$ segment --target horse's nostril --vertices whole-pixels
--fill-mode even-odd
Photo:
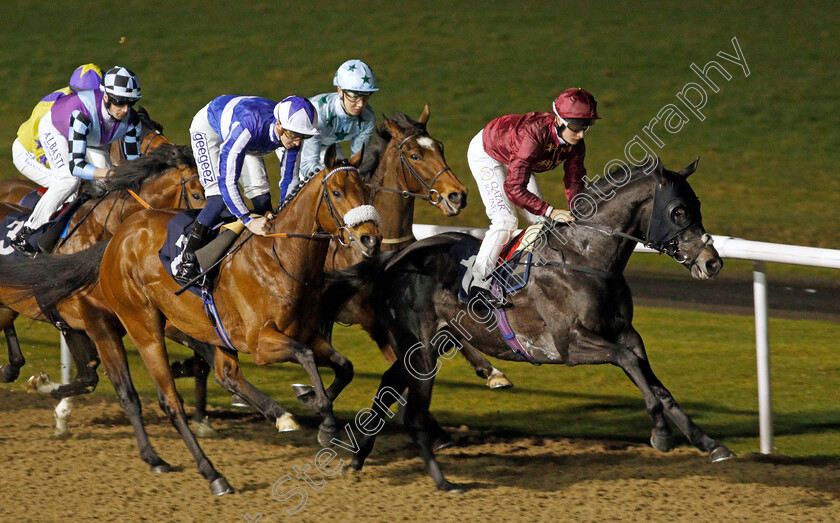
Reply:
[[[370,235],[362,235],[361,239],[362,244],[367,248],[371,248],[375,247],[377,243],[376,238]]]
[[[711,274],[717,274],[722,267],[722,261],[716,258],[708,261],[706,264],[707,273],[708,272]]]
[[[447,197],[450,203],[463,206],[466,202],[466,193],[462,192],[451,192]]]

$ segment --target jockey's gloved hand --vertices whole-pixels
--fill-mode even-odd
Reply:
[[[550,213],[548,217],[552,220],[563,223],[573,222],[575,218],[571,212],[567,210],[554,208]]]
[[[250,232],[257,235],[264,236],[269,233],[270,225],[268,219],[262,216],[258,216],[260,217],[255,217],[246,224],[246,226]]]

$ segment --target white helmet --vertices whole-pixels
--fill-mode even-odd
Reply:
[[[334,77],[333,84],[343,90],[363,92],[374,92],[379,90],[376,84],[376,78],[374,73],[370,67],[363,61],[356,59],[352,59],[343,63],[338,69]]]
[[[135,101],[142,97],[140,83],[135,73],[124,67],[116,66],[107,71],[103,80],[103,86],[105,93],[115,100],[122,101]]]
[[[314,106],[308,99],[298,96],[289,96],[276,105],[274,109],[274,116],[280,123],[283,129],[305,135],[313,136],[319,134],[317,123],[318,115]]]

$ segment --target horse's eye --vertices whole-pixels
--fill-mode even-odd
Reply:
[[[414,153],[409,157],[413,160],[418,161],[420,160],[420,156],[415,153]]]
[[[686,208],[682,206],[674,208],[671,214],[671,218],[674,223],[681,224],[685,223],[688,217]]]
[[[202,195],[195,193],[191,195],[194,200],[200,200]]]
[[[338,198],[341,197],[341,194],[339,190],[333,190],[332,194],[334,194],[332,195]]]

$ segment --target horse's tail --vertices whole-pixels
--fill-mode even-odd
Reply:
[[[34,258],[0,259],[0,286],[8,289],[4,294],[12,297],[12,303],[30,298],[37,298],[43,307],[57,304],[66,298],[89,287],[98,281],[100,263],[108,243],[104,240],[87,249],[73,254],[63,255],[39,254]]]
[[[346,269],[327,273],[324,284],[324,289],[321,296],[319,316],[319,331],[327,340],[331,339],[333,325],[346,303],[352,298],[363,288],[370,285],[375,287],[377,280],[394,253],[394,251],[377,254],[379,255],[366,259]]]

